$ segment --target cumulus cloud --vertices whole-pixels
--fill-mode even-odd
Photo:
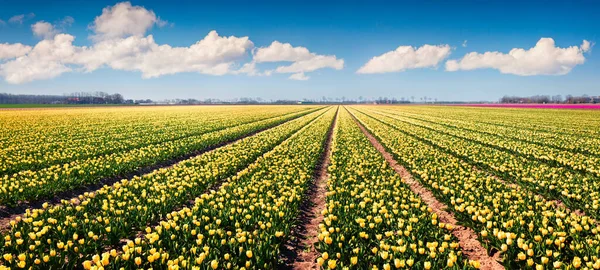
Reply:
[[[53,25],[47,22],[43,21],[39,21],[31,26],[34,34],[36,36],[43,39],[50,39],[54,37],[55,35],[59,33],[60,32],[56,29],[55,29]]]
[[[278,73],[290,73],[309,72],[324,68],[330,68],[338,70],[342,69],[344,65],[344,59],[337,59],[336,56],[330,56],[318,55],[314,57],[306,60],[304,60],[295,62],[290,65],[277,67],[275,71]]]
[[[66,65],[75,56],[76,49],[72,44],[74,37],[70,35],[62,34],[58,34],[53,39],[40,41],[31,51],[26,54],[6,63],[0,64],[0,76],[4,77],[7,82],[15,84],[36,80],[53,78],[65,72],[71,71],[71,68]]]
[[[581,46],[581,50],[584,52],[588,52],[591,48],[594,45],[592,44],[588,41],[587,40],[583,40],[583,42]]]
[[[255,52],[253,57],[253,61],[258,63],[265,62],[293,62],[292,64],[285,66],[279,66],[275,69],[266,71],[263,74],[268,76],[274,72],[279,73],[295,73],[288,78],[298,80],[306,80],[310,78],[303,73],[309,72],[325,68],[330,68],[338,70],[342,69],[344,65],[344,59],[339,59],[334,55],[320,55],[310,52],[307,48],[299,46],[295,47],[288,43],[282,43],[278,41],[275,41],[267,47],[258,48]]]
[[[254,44],[246,37],[223,37],[213,30],[203,39],[188,47],[173,47],[169,45],[160,45],[156,43],[151,35],[146,37],[133,36],[123,39],[108,40],[97,43],[89,47],[79,47],[73,45],[74,36],[66,34],[58,34],[52,39],[40,41],[31,51],[25,55],[0,65],[0,75],[4,77],[7,82],[17,84],[36,80],[53,78],[63,73],[76,70],[90,72],[104,66],[117,70],[136,71],[142,72],[142,78],[152,78],[168,74],[183,72],[194,72],[212,75],[222,75],[234,72],[230,70],[235,60],[245,55]]]
[[[258,48],[255,53],[253,58],[255,62],[261,63],[262,62],[292,62],[311,59],[316,56],[314,53],[310,53],[308,49],[304,47],[294,47],[288,43],[282,43],[278,41],[274,41],[270,46],[266,47]]]
[[[143,36],[150,28],[156,24],[162,27],[168,23],[162,20],[156,16],[154,12],[143,7],[139,6],[132,6],[130,2],[122,2],[112,6],[104,8],[101,15],[95,18],[94,23],[89,27],[96,33],[92,38],[96,40],[103,40],[119,38],[131,36]]]
[[[418,48],[410,46],[399,46],[396,50],[388,52],[379,56],[376,56],[371,59],[356,72],[360,74],[366,74],[383,73],[404,71],[408,69],[424,68],[429,67],[437,67],[439,63],[450,55],[451,49],[449,45],[424,45]]]
[[[205,38],[188,47],[173,47],[169,45],[157,45],[152,36],[144,37],[132,36],[125,39],[104,41],[97,44],[91,49],[83,53],[82,57],[88,71],[97,68],[101,64],[105,64],[114,69],[134,71],[141,71],[144,78],[149,78],[182,72],[195,72],[213,75],[223,75],[229,73],[234,61],[245,55],[254,46],[248,37],[237,37],[233,36],[227,37],[219,36],[216,31],[211,31]]]
[[[0,60],[9,59],[19,57],[24,55],[31,51],[32,47],[30,46],[24,45],[20,43],[11,44],[5,43],[0,43]]]
[[[74,23],[74,18],[67,16],[62,19],[57,21],[53,24],[43,21],[39,21],[31,26],[33,34],[38,37],[44,39],[52,39],[56,35],[64,31],[68,27]]]
[[[116,70],[140,72],[143,78],[152,78],[175,73],[188,72],[220,76],[227,74],[255,76],[269,76],[275,73],[293,73],[289,79],[304,80],[310,78],[304,73],[323,68],[343,69],[344,60],[331,55],[318,55],[303,47],[294,47],[287,43],[273,42],[270,46],[254,50],[253,60],[240,66],[240,61],[248,56],[255,46],[249,37],[221,36],[215,31],[211,31],[202,39],[187,47],[176,47],[166,44],[158,44],[152,35],[145,34],[153,25],[163,25],[168,22],[161,20],[151,11],[139,6],[133,6],[127,1],[110,7],[106,7],[90,26],[94,33],[90,35],[92,43],[88,46],[77,46],[73,44],[76,37],[65,33],[64,29],[73,23],[73,17],[67,17],[52,24],[41,20],[30,27],[35,35],[43,39],[32,47],[21,44],[0,44],[0,76],[8,83],[19,84],[37,80],[50,79],[68,72],[92,72],[100,68],[110,68]],[[275,69],[260,72],[255,65],[263,62],[288,62],[288,66],[280,66]]]
[[[203,39],[188,47],[173,47],[169,45],[160,45],[156,43],[151,35],[146,37],[133,36],[123,39],[108,40],[97,43],[89,47],[80,47],[72,45],[74,37],[67,34],[58,34],[52,39],[40,41],[31,51],[25,55],[0,65],[0,75],[4,77],[7,82],[15,84],[23,83],[35,80],[53,78],[63,73],[75,70],[79,71],[90,72],[102,67],[106,66],[116,70],[135,71],[141,72],[143,78],[150,78],[182,72],[194,72],[212,75],[221,75],[232,73],[230,69],[234,61],[247,53],[253,46],[252,42],[246,37],[221,37],[216,31],[212,31]]]
[[[268,76],[272,75],[272,71],[269,71],[261,72],[257,69],[255,60],[250,62],[246,63],[240,68],[231,72],[231,74],[235,74],[237,75],[244,74],[248,76]]]
[[[513,74],[522,76],[543,75],[563,75],[568,73],[577,65],[584,64],[585,58],[583,54],[591,49],[592,45],[589,41],[584,40],[581,46],[574,46],[563,48],[555,46],[555,41],[551,38],[541,38],[536,45],[528,50],[520,48],[514,48],[507,54],[495,51],[482,53],[473,52],[466,54],[461,60],[450,60],[446,62],[446,71],[470,70],[486,68],[496,69],[505,74]]]
[[[296,73],[291,75],[289,78],[289,79],[296,80],[300,80],[305,81],[303,80],[307,80],[311,77],[305,75],[303,72],[299,72],[301,73]]]

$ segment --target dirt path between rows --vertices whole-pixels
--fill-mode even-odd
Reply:
[[[290,240],[282,246],[282,251],[281,262],[277,269],[320,269],[315,260],[321,255],[316,249],[315,245],[318,243],[319,225],[323,220],[322,212],[326,205],[327,181],[329,177],[327,170],[329,166],[332,149],[333,135],[337,122],[340,108],[338,107],[333,121],[327,134],[327,138],[324,145],[324,150],[321,156],[313,177],[314,180],[307,190],[304,196],[305,199],[300,206],[300,213],[297,219],[297,225],[292,230]]]
[[[478,240],[475,231],[470,228],[457,224],[457,220],[452,213],[445,211],[447,206],[436,199],[431,191],[424,187],[414,179],[408,170],[399,164],[389,152],[385,148],[358,120],[351,112],[350,114],[356,123],[372,144],[383,156],[389,164],[402,178],[405,183],[409,185],[410,189],[415,193],[419,195],[422,200],[438,215],[440,221],[446,223],[450,224],[454,227],[452,234],[457,237],[465,257],[471,260],[478,260],[481,266],[480,269],[505,269],[501,264],[492,257],[488,255],[487,251]]]
[[[110,186],[124,179],[130,179],[136,176],[142,176],[162,168],[171,168],[176,164],[188,159],[198,156],[221,147],[229,145],[248,137],[252,136],[269,129],[275,128],[288,122],[311,113],[307,114],[300,114],[275,125],[271,125],[233,139],[229,140],[195,151],[189,153],[167,161],[161,162],[141,168],[133,172],[111,177],[100,179],[97,183],[84,185],[75,189],[58,193],[53,197],[49,199],[44,199],[28,202],[24,202],[15,207],[0,207],[0,232],[4,232],[10,228],[9,222],[20,216],[23,216],[27,209],[37,209],[42,208],[43,204],[47,202],[52,206],[61,204],[63,200],[79,201],[78,196],[82,195],[87,192],[92,193],[106,185]]]

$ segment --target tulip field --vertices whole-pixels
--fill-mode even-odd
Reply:
[[[0,110],[0,233],[5,242],[0,248],[0,269],[434,269],[600,269],[600,111],[586,110],[430,106],[334,105],[280,105],[220,106],[155,106],[64,108]]]

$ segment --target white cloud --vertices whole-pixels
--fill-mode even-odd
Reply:
[[[93,70],[104,63],[113,69],[135,71],[141,71],[144,78],[149,78],[182,72],[195,72],[213,75],[223,75],[231,72],[230,68],[234,61],[244,56],[254,46],[248,37],[222,37],[215,31],[211,31],[205,38],[188,47],[172,47],[168,45],[157,45],[152,36],[144,37],[133,36],[125,39],[104,41],[97,44],[92,48],[82,53],[83,63],[88,71]]]
[[[584,52],[588,52],[594,44],[593,44],[586,40],[583,40],[583,42],[581,46],[581,50]]]
[[[288,43],[281,43],[275,40],[270,46],[266,47],[258,48],[255,53],[253,58],[255,62],[259,63],[264,62],[292,62],[304,60],[307,60],[316,56],[315,54],[309,52],[308,48],[302,47],[294,47]]]
[[[278,73],[290,73],[309,72],[324,68],[332,68],[338,70],[342,69],[344,65],[344,59],[337,59],[336,56],[330,56],[318,55],[314,57],[306,60],[304,60],[295,62],[290,65],[277,67],[275,71]]]
[[[303,72],[299,72],[301,73],[296,73],[291,75],[289,78],[289,79],[296,80],[300,80],[305,81],[303,80],[307,80],[311,77],[305,75]]]
[[[299,46],[295,47],[288,43],[282,43],[278,41],[274,41],[270,46],[258,48],[254,53],[253,61],[258,63],[265,62],[293,62],[292,64],[285,66],[279,66],[274,70],[268,70],[261,74],[268,76],[274,72],[279,73],[296,73],[289,77],[290,79],[301,80],[306,80],[310,78],[303,73],[309,72],[324,68],[330,68],[338,70],[342,69],[344,66],[344,59],[339,59],[334,55],[320,55],[310,52],[307,48]]]
[[[122,2],[116,4],[116,5],[104,8],[101,15],[95,18],[94,23],[89,27],[96,33],[92,38],[95,40],[103,40],[119,38],[131,36],[142,36],[155,24],[162,26],[166,25],[167,22],[162,20],[156,16],[154,12],[146,9],[140,6],[132,6],[130,2]]]
[[[467,47],[467,42],[469,41],[465,40],[464,40],[462,44],[462,47]]]
[[[176,47],[166,44],[157,44],[152,35],[144,35],[154,25],[167,25],[167,21],[162,21],[151,11],[139,6],[133,6],[127,1],[110,7],[106,7],[90,26],[94,33],[91,36],[92,46],[73,46],[75,36],[61,33],[75,21],[71,16],[52,23],[41,21],[31,26],[35,35],[42,38],[33,48],[22,44],[0,44],[0,77],[4,78],[8,83],[17,84],[38,80],[54,78],[68,72],[91,72],[100,68],[140,72],[143,78],[151,78],[183,72],[193,72],[210,75],[243,74],[250,76],[269,76],[275,73],[293,73],[289,79],[304,80],[310,78],[304,73],[323,68],[342,69],[344,64],[343,59],[338,59],[333,55],[318,55],[303,47],[294,47],[287,43],[273,42],[269,47],[256,49],[253,60],[240,66],[241,62],[255,46],[248,37],[221,36],[215,31],[211,31],[203,39],[188,47]],[[260,62],[292,62],[287,66],[280,66],[273,70],[261,72],[255,66]]]
[[[272,75],[272,71],[270,71],[260,72],[256,67],[256,62],[252,61],[247,63],[246,63],[240,68],[231,72],[231,74],[235,74],[237,75],[244,74],[250,76],[268,76]]]
[[[74,18],[67,16],[53,24],[43,21],[39,21],[31,26],[32,31],[34,35],[40,38],[45,39],[52,39],[56,35],[64,31],[68,27],[74,23]]]
[[[0,26],[5,26],[6,24],[6,22],[5,21],[0,19]]]
[[[65,72],[71,71],[71,68],[66,65],[75,54],[76,49],[72,44],[74,37],[66,34],[58,34],[53,39],[40,41],[30,52],[13,60],[0,65],[0,75],[9,83],[17,84],[27,82],[34,80],[47,79],[55,77]]]
[[[33,32],[35,36],[36,36],[43,39],[50,39],[52,38],[60,32],[56,29],[55,29],[53,25],[47,22],[43,21],[39,21],[31,26]]]
[[[27,54],[30,50],[31,52],[32,47],[18,43],[12,44],[4,43],[0,43],[0,60],[7,59],[15,58]]]
[[[424,68],[429,67],[437,67],[439,63],[450,55],[451,49],[449,45],[424,45],[418,48],[410,46],[399,46],[396,50],[388,52],[379,56],[376,56],[371,59],[356,72],[360,74],[366,74],[383,73],[404,71],[408,69]]]
[[[581,47],[573,46],[566,48],[556,47],[553,38],[541,38],[534,47],[527,50],[520,48],[514,48],[507,54],[499,52],[486,52],[482,54],[475,52],[468,53],[461,60],[450,60],[446,62],[446,71],[469,70],[488,68],[496,69],[503,73],[523,76],[540,75],[563,75],[568,73],[577,65],[583,64],[585,60],[583,53],[590,50],[591,44],[585,39]]]
[[[116,70],[137,71],[141,72],[143,78],[150,78],[183,72],[194,72],[212,75],[221,75],[234,73],[231,68],[236,60],[245,55],[253,47],[253,43],[246,37],[220,37],[217,32],[211,31],[205,38],[188,47],[173,47],[169,45],[160,45],[156,43],[151,35],[146,37],[132,36],[127,38],[107,40],[97,43],[89,47],[79,47],[72,44],[74,37],[67,34],[59,34],[50,39],[41,41],[27,54],[0,65],[0,76],[4,77],[7,82],[15,84],[23,83],[35,80],[52,78],[66,72],[77,71],[91,72],[101,67],[106,66]]]

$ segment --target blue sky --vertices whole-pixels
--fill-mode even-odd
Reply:
[[[270,46],[273,41],[288,43],[293,47],[303,47],[315,55],[334,56],[337,61],[343,60],[343,69],[327,67],[303,73],[309,80],[291,80],[289,74],[274,73],[267,76],[228,73],[217,76],[185,71],[144,79],[141,71],[112,68],[108,63],[86,73],[68,63],[63,64],[73,70],[50,78],[11,82],[0,77],[0,92],[46,94],[59,94],[78,91],[92,91],[119,92],[130,98],[214,98],[259,97],[266,99],[340,97],[353,98],[362,97],[432,97],[441,100],[496,100],[504,95],[567,94],[600,94],[600,58],[592,46],[598,40],[600,1],[530,1],[526,3],[507,1],[403,1],[399,2],[347,1],[287,1],[281,2],[223,1],[131,1],[132,6],[140,6],[168,23],[150,26],[141,36],[153,35],[155,43],[184,47],[192,45],[214,30],[221,36],[248,37],[254,46],[234,60],[231,71],[253,60],[253,51]],[[32,25],[42,20],[51,24],[60,32],[74,36],[73,46],[93,46],[97,42],[89,37],[95,34],[93,26],[95,18],[103,14],[103,8],[114,6],[118,1],[0,1],[0,43],[11,44],[18,43],[33,46],[43,38],[32,34]],[[469,52],[483,53],[496,51],[506,54],[513,48],[530,49],[543,37],[552,38],[557,48],[580,47],[584,39],[592,43],[591,48],[578,54],[575,63],[567,62],[568,72],[557,72],[551,67],[537,65],[524,71],[509,71],[522,66],[523,62],[499,64],[494,60],[490,69],[485,67],[491,63],[482,60],[466,64],[456,71],[447,71],[445,64],[448,60],[460,60]],[[434,65],[413,68],[414,63],[394,71],[376,69],[370,74],[356,74],[358,70],[372,58],[394,50],[400,46],[412,46],[416,49],[427,44],[434,46],[449,45],[447,55]],[[258,72],[264,72],[293,62],[258,62]],[[408,55],[398,54],[399,58],[385,60],[386,65],[397,65]],[[67,15],[75,20],[70,26],[59,26]],[[21,23],[8,20],[19,13],[26,15]],[[463,68],[474,65],[478,67],[471,70]],[[13,70],[18,76],[25,71]],[[13,59],[0,60],[0,65]],[[539,55],[540,59],[548,59],[547,55]]]

